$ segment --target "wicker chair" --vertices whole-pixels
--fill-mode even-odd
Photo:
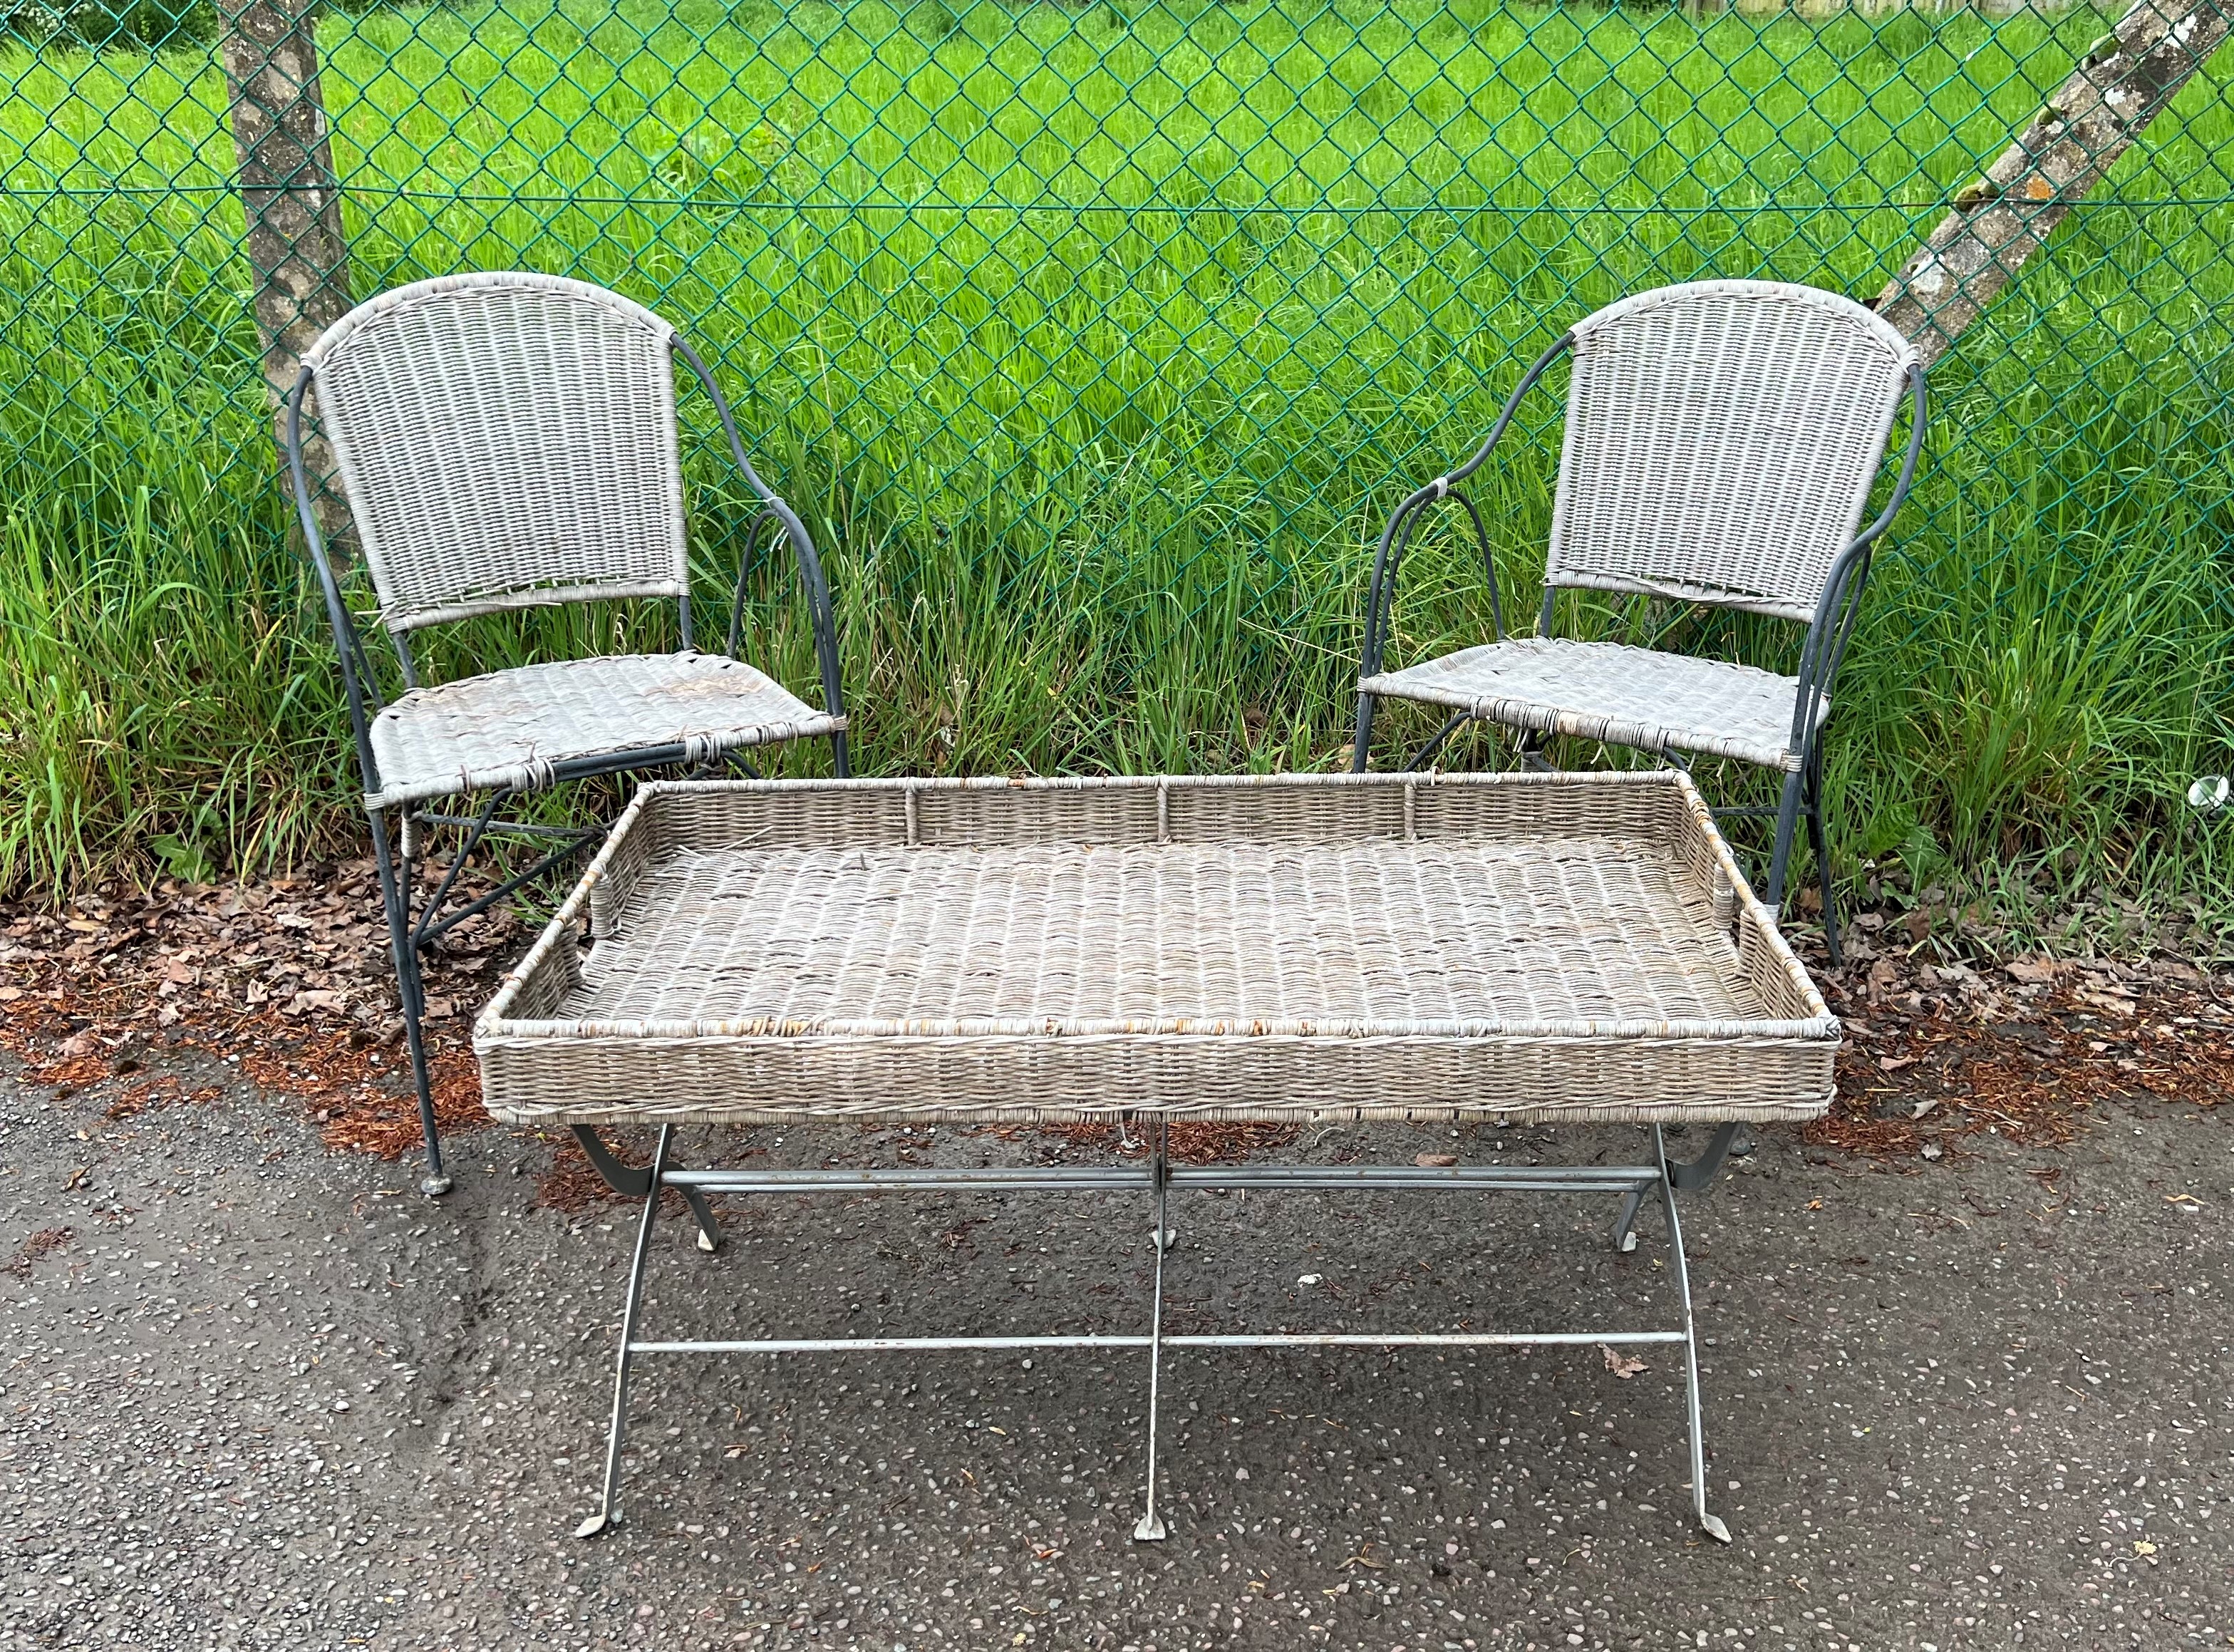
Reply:
[[[447,1192],[422,1033],[421,950],[452,927],[582,850],[599,833],[495,819],[505,800],[596,776],[723,761],[749,748],[818,735],[830,739],[837,774],[848,772],[833,617],[817,552],[800,519],[752,468],[722,392],[701,357],[670,324],[632,301],[583,282],[525,273],[483,273],[419,281],[352,309],[307,352],[286,410],[288,458],[303,532],[322,585],[342,670],[387,916],[427,1154],[426,1192]],[[590,600],[672,597],[680,608],[680,651],[539,663],[429,686],[419,684],[408,637],[421,627],[499,612]],[[678,356],[711,398],[739,473],[761,506],[748,536],[723,654],[694,649],[676,390]],[[762,540],[788,539],[805,588],[821,678],[819,711],[737,656],[747,575]],[[400,666],[402,692],[382,704],[367,649],[325,552],[303,457],[304,402],[313,389],[378,607]],[[493,833],[559,839],[557,846],[496,889],[443,912],[466,855]],[[428,828],[461,828],[464,840],[433,894],[415,912],[413,863]],[[446,814],[428,806],[477,793],[486,800],[476,812]]]
[[[1463,464],[1405,498],[1379,541],[1366,619],[1353,767],[1365,768],[1376,702],[1398,698],[1447,708],[1451,715],[1409,764],[1424,764],[1461,723],[1477,718],[1527,732],[1523,756],[1539,766],[1542,740],[1556,733],[1673,754],[1701,752],[1774,767],[1785,775],[1779,805],[1717,812],[1776,818],[1767,902],[1780,908],[1796,822],[1806,815],[1820,877],[1829,954],[1840,957],[1821,811],[1821,734],[1876,543],[1908,494],[1926,429],[1926,379],[1914,347],[1889,323],[1850,299],[1806,287],[1749,281],[1714,281],[1653,290],[1611,304],[1576,324],[1529,368],[1481,447]],[[1574,356],[1538,627],[1535,637],[1506,637],[1487,533],[1462,485],[1485,464],[1529,389],[1570,349]],[[1488,573],[1495,641],[1398,670],[1382,669],[1396,579],[1402,556],[1430,508],[1448,499],[1464,507]],[[1554,606],[1559,589],[1600,591],[1772,616],[1806,625],[1795,676],[1643,647],[1554,637]],[[1858,533],[1861,514],[1879,470],[1904,388],[1912,408],[1906,453],[1885,511]]]

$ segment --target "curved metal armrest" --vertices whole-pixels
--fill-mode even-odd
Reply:
[[[286,458],[307,557],[318,577],[336,647],[365,792],[369,795],[379,791],[379,778],[369,745],[367,684],[375,681],[362,637],[349,610],[328,558],[309,483],[303,449],[302,426],[303,404],[313,378],[313,369],[304,365],[286,402]],[[376,698],[370,708],[376,711],[379,702]]]
[[[1819,718],[1821,704],[1830,693],[1858,614],[1860,595],[1865,583],[1874,544],[1890,526],[1909,494],[1919,460],[1929,417],[1925,371],[1919,363],[1907,370],[1912,423],[1902,464],[1891,494],[1884,511],[1854,539],[1831,567],[1801,653],[1791,749],[1805,755]]]
[[[1406,496],[1389,518],[1376,548],[1361,661],[1361,679],[1378,673],[1386,637],[1387,611],[1393,603],[1396,577],[1404,553],[1427,506],[1453,498],[1465,508],[1472,522],[1484,559],[1497,641],[1504,640],[1504,626],[1493,553],[1480,514],[1469,496],[1457,490],[1483,466],[1508,428],[1522,400],[1560,356],[1572,345],[1572,333],[1563,333],[1531,366],[1507,400],[1492,429],[1473,455],[1457,467]]]
[[[776,523],[793,548],[809,608],[826,713],[834,717],[844,716],[833,611],[826,580],[816,548],[798,513],[761,479],[743,448],[729,404],[704,362],[686,339],[677,333],[671,343],[712,399],[736,467],[765,507],[753,525],[741,563],[728,637],[728,651],[734,656],[741,639],[742,588],[758,545],[762,524]],[[837,747],[839,774],[845,774],[843,745]]]

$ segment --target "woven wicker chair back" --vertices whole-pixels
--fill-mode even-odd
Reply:
[[[1852,539],[1884,454],[1914,347],[1887,323],[1845,297],[1798,285],[1720,280],[1648,291],[1598,310],[1574,328],[1573,367],[1546,575],[1548,585],[1655,594],[1811,621],[1833,562]]]
[[[641,305],[585,282],[507,271],[447,277],[405,285],[351,310],[305,356],[385,624],[395,631],[508,609],[626,597],[676,597],[685,589],[687,547],[670,348],[676,330]]]

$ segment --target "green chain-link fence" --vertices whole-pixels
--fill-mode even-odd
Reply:
[[[1629,290],[1705,275],[1776,277],[1871,297],[2117,17],[2086,8],[1610,8],[1471,3],[722,3],[720,0],[462,0],[323,13],[315,28],[353,295],[460,268],[523,267],[584,275],[651,303],[715,360],[782,485],[831,545],[864,758],[872,766],[985,769],[1330,763],[1343,742],[1367,550],[1382,510],[1473,443],[1526,360],[1571,319]],[[182,872],[304,842],[348,795],[319,634],[303,614],[279,503],[224,55],[228,20],[197,0],[0,1],[0,472],[11,518],[0,594],[9,616],[0,883],[56,874],[148,843]],[[1875,585],[1832,745],[1832,795],[1858,859],[2033,860],[2224,888],[2213,832],[2176,803],[2193,773],[2231,766],[2234,134],[2228,52],[2198,75],[1934,372],[1937,423],[1924,487]],[[1511,602],[1539,564],[1558,400],[1554,391],[1490,489]],[[1457,555],[1407,578],[1401,651],[1477,635],[1486,608]],[[802,631],[771,584],[764,647],[804,677]]]

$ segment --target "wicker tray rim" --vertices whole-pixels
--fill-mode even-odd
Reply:
[[[567,898],[478,1017],[473,1035],[476,1046],[517,1040],[604,1041],[795,1040],[838,1037],[974,1039],[1107,1037],[1247,1040],[1273,1035],[1349,1042],[1387,1037],[1429,1037],[1523,1041],[1664,1041],[1779,1045],[1838,1043],[1843,1030],[1765,906],[1754,894],[1689,774],[1672,768],[1629,771],[1158,776],[949,777],[648,781],[639,787]],[[1578,787],[1670,787],[1698,823],[1738,904],[1760,929],[1779,965],[1814,1014],[1805,1020],[1756,1021],[1515,1022],[1499,1020],[1410,1022],[1250,1022],[1244,1029],[1226,1022],[1060,1022],[976,1018],[945,1021],[624,1021],[514,1019],[508,1013],[513,1001],[556,948],[568,943],[573,925],[639,819],[663,795],[709,792],[760,793],[1273,789]],[[943,852],[965,849],[967,844],[946,844]]]

